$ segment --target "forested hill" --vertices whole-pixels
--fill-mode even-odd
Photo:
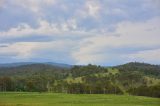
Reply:
[[[145,63],[133,62],[128,63],[123,65],[121,65],[114,67],[120,70],[118,71],[126,71],[139,72],[143,74],[156,77],[156,76],[160,78],[160,65],[153,65]]]
[[[154,77],[159,77],[160,79],[160,65],[153,65],[145,63],[133,62],[127,63],[122,65],[110,67],[103,67],[94,65],[82,66],[73,66],[65,64],[51,63],[52,62],[44,63],[34,63],[29,62],[25,63],[20,63],[4,64],[0,64],[0,76],[7,76],[11,75],[12,76],[17,75],[15,76],[21,75],[23,76],[32,75],[36,73],[43,73],[47,74],[56,73],[62,74],[60,73],[72,73],[73,75],[73,77],[82,76],[90,75],[96,73],[103,73],[105,69],[106,70],[111,69],[116,69],[121,72],[135,72],[149,76]]]
[[[127,64],[111,67],[105,67],[93,65],[90,64],[86,66],[72,66],[64,64],[60,65],[59,64],[45,63],[39,63],[21,64],[9,66],[7,63],[4,67],[4,65],[0,65],[0,91],[15,91],[46,92],[52,92],[75,93],[79,93],[84,94],[82,93],[103,94],[121,94],[128,93],[134,95],[139,95],[156,97],[160,97],[160,66],[158,65],[154,65],[143,63],[132,62]]]
[[[70,65],[62,63],[48,62],[43,63],[33,62],[20,62],[16,63],[8,63],[4,64],[6,63],[0,64],[0,67],[7,67],[5,68],[9,67],[7,68],[12,67],[16,67],[26,65],[40,64],[55,66],[56,67],[70,68],[73,66],[71,65]]]
[[[71,68],[61,67],[58,65],[59,66],[54,66],[49,64],[35,63],[33,64],[28,64],[15,66],[13,67],[14,66],[9,67],[11,66],[3,67],[5,66],[0,67],[0,76],[8,76],[15,77],[13,76],[22,77],[27,77],[32,76],[38,74],[44,75],[45,77],[45,75],[56,76],[57,74],[66,73],[67,73],[67,69],[68,70]]]

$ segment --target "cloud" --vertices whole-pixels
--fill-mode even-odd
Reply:
[[[160,62],[159,59],[160,61],[160,49],[152,49],[154,50],[150,50],[140,51],[136,53],[128,55],[129,56],[123,56],[125,57],[129,59],[129,60],[136,61],[147,62],[151,63],[155,63],[156,64]]]
[[[96,19],[100,16],[101,6],[101,2],[99,2],[95,0],[89,0],[85,2],[84,5],[85,6],[81,6],[83,7],[77,9],[75,13],[77,18],[83,18],[81,19],[86,18],[90,17]]]
[[[8,44],[0,44],[0,48],[7,47],[8,47]]]
[[[12,28],[7,31],[0,32],[0,37],[2,41],[5,39],[11,39],[26,37],[33,37],[33,35],[39,37],[40,35],[47,36],[45,37],[49,36],[53,36],[57,34],[57,35],[61,33],[63,33],[76,28],[76,24],[75,23],[73,19],[73,21],[71,20],[66,23],[60,24],[53,24],[48,22],[44,20],[39,20],[39,26],[36,28],[34,28],[25,23],[22,23],[17,26],[18,27]]]
[[[136,22],[138,23],[132,22],[127,22],[129,21],[122,22],[118,24],[115,32],[111,33],[106,33],[106,35],[100,36],[94,36],[89,38],[82,41],[78,50],[73,52],[73,57],[76,59],[77,63],[77,64],[81,64],[86,63],[84,64],[91,63],[101,63],[101,64],[111,60],[114,60],[128,61],[128,59],[124,58],[124,55],[128,56],[133,53],[133,54],[139,52],[141,53],[141,51],[156,48],[160,48],[160,41],[159,43],[160,35],[159,37],[160,31],[160,24],[156,24],[160,22],[159,17],[155,18],[154,18],[145,22]],[[110,34],[117,34],[120,36],[107,36]],[[132,61],[132,59],[129,60]]]
[[[8,45],[2,48],[0,48],[1,50],[0,49],[0,54],[1,58],[2,56],[6,57],[4,56],[10,56],[12,58],[17,58],[26,59],[30,57],[31,55],[32,50],[37,46],[33,43],[24,43],[20,42],[22,43],[17,43]]]
[[[87,1],[86,4],[86,8],[87,12],[90,16],[97,17],[99,14],[101,6],[100,6],[99,2],[95,1],[91,0],[93,1]]]
[[[20,42],[14,43],[10,46],[1,48],[0,56],[4,56],[7,54],[19,59],[21,58],[26,59],[37,58],[41,58],[42,55],[44,58],[56,60],[63,60],[63,62],[67,58],[75,62],[77,64],[89,64],[87,63],[102,64],[109,63],[108,61],[118,60],[122,62],[129,61],[129,58],[132,62],[133,57],[137,58],[142,52],[143,54],[145,50],[149,51],[151,49],[158,49],[160,46],[159,40],[160,38],[159,34],[160,32],[160,27],[158,23],[160,22],[159,17],[158,17],[142,22],[135,22],[125,21],[120,23],[116,25],[116,30],[112,32],[100,32],[99,30],[89,31],[88,32],[82,31],[77,28],[75,20],[68,20],[67,22],[60,24],[55,24],[42,20],[39,21],[39,27],[33,28],[26,24],[22,24],[15,28],[10,29],[6,32],[1,32],[0,36],[1,38],[20,37],[29,36],[34,35],[39,37],[39,35],[46,36],[50,36],[50,40],[58,36],[62,36],[59,39],[42,42]],[[70,36],[75,36],[76,39],[72,40]],[[77,40],[77,36],[84,36],[78,39]],[[64,55],[66,58],[62,58]]]
[[[105,14],[110,15],[119,16],[128,17],[128,15],[126,11],[120,8],[114,8],[105,12],[107,13]]]
[[[60,61],[66,63],[64,62],[69,62],[72,60],[68,60],[72,58],[70,55],[72,50],[73,52],[74,50],[74,45],[72,44],[76,44],[76,41],[65,39],[63,40],[59,40],[47,42],[20,42],[9,44],[4,44],[2,45],[3,47],[0,46],[0,58],[4,58],[5,57],[14,61],[13,59],[17,60],[30,61],[34,61],[31,59],[38,59],[42,61],[43,60],[57,61],[58,62]],[[73,63],[73,60],[72,61]]]
[[[147,7],[152,6],[152,8],[159,8],[160,4],[160,1],[158,0],[147,0],[147,4],[145,5],[149,6]]]
[[[155,58],[158,54],[153,57],[153,59],[147,59],[148,54],[159,51],[160,45],[159,41],[160,37],[160,16],[158,7],[159,1],[157,0],[139,0],[129,1],[125,0],[121,1],[113,0],[99,0],[101,1],[93,0],[72,0],[68,1],[64,0],[11,0],[3,2],[0,1],[0,6],[5,6],[5,8],[1,8],[0,21],[0,59],[6,60],[29,60],[33,61],[39,59],[39,61],[48,60],[50,61],[63,62],[75,64],[86,64],[91,63],[104,65],[102,64],[116,64],[123,63],[128,61],[137,60],[140,58],[143,60],[155,62],[160,62]],[[154,52],[150,52],[154,50]],[[151,56],[148,58],[152,58]]]
[[[4,3],[4,0],[0,0],[0,8],[3,7]]]
[[[1,42],[5,42],[9,41],[16,42],[19,40],[21,40],[25,39],[27,41],[31,41],[31,38],[34,42],[35,40],[33,39],[37,39],[37,41],[42,40],[41,38],[43,38],[45,42],[49,37],[49,40],[58,39],[62,39],[70,37],[68,38],[72,39],[83,38],[88,36],[92,36],[95,32],[94,30],[89,30],[87,31],[83,29],[79,28],[78,29],[77,22],[75,19],[70,19],[66,21],[62,21],[61,23],[51,23],[45,20],[41,20],[41,18],[38,22],[38,27],[35,28],[31,26],[26,23],[21,23],[17,26],[6,31],[1,31],[0,34],[0,40]]]
[[[0,37],[4,37],[5,38],[11,36],[11,37],[20,36],[25,36],[25,35],[30,33],[33,32],[33,28],[32,30],[31,27],[27,24],[23,23],[19,25],[15,28],[12,28],[5,32],[0,32]]]
[[[30,10],[35,13],[39,13],[37,14],[42,13],[41,11],[43,10],[44,6],[50,6],[55,4],[57,2],[54,0],[14,0],[12,3],[22,7]]]

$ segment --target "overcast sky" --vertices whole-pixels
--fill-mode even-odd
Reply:
[[[84,64],[111,65],[115,65],[133,61],[144,62],[155,64],[160,64],[160,0],[0,0],[0,63],[21,62],[54,62],[72,64]]]

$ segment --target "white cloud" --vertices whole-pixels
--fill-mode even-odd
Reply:
[[[32,56],[31,53],[32,51],[37,45],[33,43],[19,42],[21,43],[17,43],[9,45],[8,45],[5,47],[1,47],[0,50],[0,55],[3,56],[7,56],[8,55],[12,57],[12,58],[16,58],[27,59]]]
[[[100,9],[101,8],[99,2],[91,0],[90,0],[86,2],[86,8],[87,12],[90,16],[97,17],[99,15]]]
[[[36,50],[43,53],[47,53],[45,51],[51,52],[52,53],[56,52],[57,54],[60,53],[64,53],[63,48],[76,62],[76,64],[101,63],[103,63],[108,60],[113,59],[123,58],[123,62],[124,61],[124,55],[129,56],[130,56],[130,54],[126,53],[125,54],[125,50],[120,50],[124,48],[130,49],[135,48],[149,48],[147,49],[160,47],[160,41],[159,43],[160,35],[160,24],[157,24],[160,22],[160,18],[158,17],[147,21],[141,22],[133,22],[125,21],[118,24],[116,28],[115,32],[102,32],[104,33],[99,32],[99,30],[88,31],[83,31],[77,28],[76,20],[72,19],[62,23],[58,24],[50,23],[44,20],[39,20],[39,27],[35,28],[33,28],[30,26],[26,24],[22,24],[15,28],[11,28],[11,29],[5,32],[0,32],[0,38],[2,39],[9,38],[13,38],[33,35],[37,36],[39,35],[50,36],[54,38],[58,36],[61,36],[61,43],[57,43],[57,40],[53,42],[40,42],[34,43],[36,42],[17,43],[11,46],[8,47],[10,48],[4,48],[6,47],[1,48],[1,54],[12,53],[18,55],[15,57],[27,57],[27,58],[35,56],[34,53],[37,54]],[[74,36],[77,40],[73,41],[70,38]],[[131,55],[133,57],[134,56],[140,56],[140,54],[136,54],[138,55]],[[81,39],[77,38],[79,36],[83,36]],[[66,49],[68,44],[68,48],[73,48],[75,49]],[[66,42],[67,37],[70,40]],[[124,51],[123,53],[120,53],[120,51]],[[53,50],[58,50],[57,52]],[[119,35],[120,36],[115,36],[115,35]],[[132,53],[134,54],[134,50]],[[140,52],[141,54],[141,51],[137,51]],[[126,61],[128,61],[127,58]],[[54,51],[49,51],[52,50]]]
[[[20,24],[16,27],[10,28],[9,30],[5,31],[1,31],[0,34],[0,41],[6,41],[8,38],[9,40],[16,39],[26,37],[37,37],[41,36],[47,37],[51,37],[55,39],[56,38],[65,38],[69,37],[70,38],[74,38],[83,37],[92,36],[95,32],[94,30],[88,31],[83,30],[85,29],[78,28],[76,19],[72,18],[71,19],[57,23],[51,23],[45,20],[41,20],[41,18],[38,22],[39,26],[35,28],[34,28],[26,23],[22,23]],[[14,40],[13,41],[14,43]]]
[[[160,17],[154,18],[146,21],[146,19],[140,22],[140,20],[136,22],[136,19],[132,22],[128,21],[119,22],[119,17],[114,16],[127,16],[128,20],[129,20],[128,15],[133,8],[129,8],[127,4],[129,1],[119,1],[115,0],[102,2],[95,0],[89,0],[76,4],[70,2],[66,4],[62,1],[57,5],[58,0],[12,0],[12,4],[19,9],[23,8],[32,12],[36,15],[38,14],[38,23],[34,24],[39,24],[36,28],[24,21],[24,23],[12,22],[18,24],[18,26],[11,28],[6,31],[1,30],[0,35],[0,43],[7,43],[12,40],[12,45],[5,44],[0,47],[0,56],[7,54],[14,54],[15,58],[20,58],[24,57],[27,58],[36,57],[37,54],[40,55],[50,56],[51,57],[56,55],[54,53],[58,54],[65,53],[75,60],[77,64],[100,63],[105,63],[105,61],[110,61],[111,59],[118,60],[119,57],[121,61],[128,61],[127,57],[132,60],[133,59],[143,58],[143,60],[158,60],[154,57],[159,56],[158,54],[159,50],[154,51],[149,51],[149,49],[156,49],[160,47],[160,41],[159,43],[160,35]],[[145,3],[146,0],[142,0],[146,6],[146,10],[154,4],[153,2],[160,3],[156,0],[149,0]],[[36,39],[43,36],[44,40],[45,37],[52,38],[48,41],[40,42],[31,42],[33,36],[33,39]],[[117,28],[110,33],[106,28],[111,27],[110,23]],[[138,13],[143,13],[145,12],[140,10],[136,15],[138,16],[134,18],[145,18]],[[55,6],[54,10],[47,10],[48,7]],[[132,48],[137,50],[131,52],[127,52]],[[60,8],[61,8],[64,13],[58,13]],[[12,15],[13,19],[18,16],[13,16],[10,12],[8,16]],[[21,41],[23,37],[26,39],[26,42]],[[156,56],[149,56],[152,52]],[[39,16],[44,13],[46,17]],[[21,39],[17,42],[16,38],[20,38]],[[0,6],[4,3],[0,1]],[[151,15],[147,13],[143,16]],[[59,59],[64,58],[62,55]],[[145,49],[145,52],[143,48],[147,49],[147,52]],[[124,10],[128,8],[128,11]],[[9,20],[8,18],[9,22],[14,20]],[[122,50],[126,48],[128,50]],[[139,6],[136,7],[141,9]],[[45,11],[42,10],[47,8]],[[108,22],[111,20],[113,22]],[[148,4],[152,2],[152,4]],[[30,42],[27,41],[29,39]],[[20,15],[19,14],[14,15]]]
[[[112,8],[110,9],[106,9],[105,13],[108,15],[115,15],[119,16],[128,17],[128,16],[127,12],[123,9],[119,8]]]
[[[69,57],[70,53],[74,48],[74,44],[77,42],[75,41],[65,39],[63,40],[59,40],[47,42],[19,42],[11,44],[4,44],[1,46],[0,47],[0,56],[10,56],[12,58],[24,60],[28,60],[32,58],[44,58],[52,60],[59,58],[59,60],[61,60],[65,58],[61,56],[64,52],[64,55]]]
[[[27,24],[23,23],[18,26],[14,28],[12,28],[7,31],[0,32],[0,36],[2,39],[5,38],[11,38],[9,37],[13,38],[12,37],[24,36],[32,32],[33,34],[34,30]]]
[[[8,31],[4,31],[0,32],[0,38],[13,38],[26,36],[35,35],[46,35],[44,36],[49,35],[58,34],[66,32],[71,32],[73,29],[73,31],[77,28],[76,23],[76,21],[74,20],[70,20],[65,23],[59,23],[61,24],[55,23],[57,24],[53,23],[50,23],[44,20],[39,20],[39,26],[37,28],[33,28],[27,24],[26,23],[22,23],[16,27],[14,28],[9,29]]]
[[[128,56],[124,56],[124,57],[130,59],[128,60],[139,61],[144,62],[155,63],[155,64],[160,62],[159,59],[160,61],[160,49],[153,49],[155,50],[150,50],[140,51],[136,53],[127,55]]]
[[[155,47],[153,46],[158,45],[160,44],[158,39],[160,39],[160,18],[158,17],[154,18],[153,19],[142,22],[123,22],[118,25],[116,33],[120,34],[121,35],[118,40],[119,40],[118,46],[119,45],[121,44],[122,46],[128,44],[126,45],[142,46],[148,46]]]
[[[78,64],[81,63],[94,63],[98,61],[99,62],[103,62],[108,59],[108,61],[110,57],[114,58],[116,62],[120,57],[122,61],[129,61],[127,60],[128,59],[124,60],[123,55],[129,55],[127,50],[130,50],[134,49],[138,49],[139,53],[140,52],[139,48],[141,48],[141,50],[148,48],[147,49],[160,47],[160,41],[159,43],[160,35],[160,24],[157,24],[160,22],[160,18],[158,17],[156,18],[154,18],[145,22],[125,22],[127,21],[118,24],[115,32],[111,33],[106,33],[106,35],[101,36],[97,36],[95,33],[95,36],[88,38],[82,41],[78,50],[73,52],[72,54],[75,59],[76,59]],[[111,34],[116,34],[120,36],[108,36]],[[132,53],[137,52],[137,51],[132,51]],[[124,50],[122,49],[126,48],[128,49],[126,50]],[[154,57],[152,59],[156,61]],[[147,56],[144,57],[147,59]],[[123,53],[120,52],[123,51]],[[152,58],[152,56],[149,57]]]
[[[75,53],[72,55],[76,61],[76,64],[80,64],[83,65],[81,64],[85,65],[90,63],[93,64],[101,64],[102,62],[102,60],[106,59],[106,60],[108,59],[104,58],[105,56],[101,54],[82,54],[84,53],[81,54],[80,52],[78,53],[79,52]]]
[[[43,10],[43,7],[46,6],[50,6],[55,4],[56,2],[56,0],[13,0],[12,3],[27,9],[30,10],[35,13],[42,14],[41,10]]]
[[[100,17],[101,6],[100,2],[99,2],[96,0],[87,0],[84,5],[85,6],[81,6],[83,7],[77,9],[75,13],[75,17],[78,18],[86,18],[91,17],[97,19],[98,19],[99,15]]]

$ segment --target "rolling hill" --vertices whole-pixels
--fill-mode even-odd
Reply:
[[[135,95],[139,95],[150,96],[160,97],[160,66],[158,65],[153,65],[144,63],[132,62],[127,64],[111,67],[105,67],[93,65],[90,64],[85,66],[73,66],[64,64],[52,63],[20,63],[6,64],[0,65],[0,91],[32,91],[47,92],[45,91],[52,92],[56,92],[79,93],[89,93],[100,94],[104,93],[111,94],[122,94],[127,93]]]

